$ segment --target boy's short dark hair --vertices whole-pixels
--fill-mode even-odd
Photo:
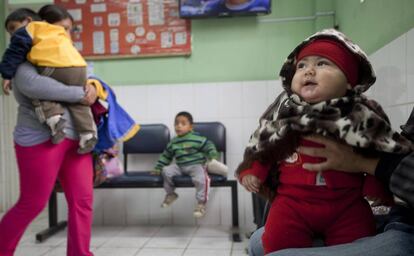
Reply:
[[[21,8],[17,9],[12,12],[7,16],[4,24],[7,31],[7,26],[9,22],[22,22],[28,18],[30,17],[33,21],[39,21],[40,19],[39,15],[34,11],[28,8]]]
[[[189,112],[185,111],[183,111],[179,112],[177,115],[176,113],[175,119],[180,116],[183,116],[187,118],[191,125],[193,124],[193,118],[191,114]]]
[[[38,13],[41,19],[46,21],[47,22],[52,24],[63,20],[68,18],[73,22],[74,20],[71,14],[64,8],[58,5],[52,4],[48,4],[41,7],[41,8]]]

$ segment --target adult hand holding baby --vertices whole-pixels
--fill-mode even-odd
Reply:
[[[310,135],[303,138],[307,140],[324,145],[324,147],[307,147],[301,146],[297,149],[299,153],[315,157],[325,158],[325,161],[318,163],[304,163],[302,168],[312,171],[322,171],[335,169],[336,170],[347,172],[356,172],[354,173],[365,172],[374,175],[375,169],[378,162],[378,158],[372,158],[368,159],[354,152],[351,146],[344,144],[335,141],[320,135]]]
[[[85,87],[85,94],[84,98],[80,101],[81,104],[86,105],[91,105],[95,102],[97,98],[97,94],[96,90],[94,86],[88,83]]]
[[[253,175],[249,175],[251,174],[244,176],[241,182],[241,183],[245,188],[245,189],[249,191],[249,192],[258,193],[261,185],[261,182],[259,178]]]
[[[11,80],[5,79],[4,79],[2,83],[2,85],[3,91],[5,95],[9,95],[10,94],[11,86]]]

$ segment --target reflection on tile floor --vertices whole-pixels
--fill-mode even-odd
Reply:
[[[97,226],[93,228],[93,234],[91,244],[91,250],[97,256],[163,256],[239,256],[246,255],[245,250],[247,242],[246,238],[240,243],[233,243],[230,238],[230,227],[225,228],[216,226],[165,226],[160,225],[156,226]],[[47,225],[47,216],[42,213],[30,226],[20,242],[15,255],[18,256],[66,256],[66,230],[55,235],[42,243],[35,242],[35,233],[44,229]]]

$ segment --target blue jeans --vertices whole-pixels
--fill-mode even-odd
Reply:
[[[395,222],[387,225],[384,232],[375,236],[363,238],[355,241],[351,243],[325,247],[302,248],[298,249],[287,249],[275,252],[267,255],[274,256],[333,256],[358,256],[362,255],[367,256],[414,256],[414,227],[403,223]],[[249,256],[262,256],[264,254],[261,237],[265,228],[260,228],[254,232],[249,241]]]
[[[248,248],[249,256],[260,256],[264,255],[264,250],[261,238],[263,233],[264,233],[264,227],[262,227],[258,229],[250,236],[249,244]]]

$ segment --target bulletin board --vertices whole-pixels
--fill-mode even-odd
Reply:
[[[134,57],[168,56],[175,55],[191,55],[191,24],[189,20],[180,19],[178,9],[178,0],[54,0],[54,3],[62,6],[66,8],[74,18],[74,29],[72,35],[72,39],[75,46],[86,59],[100,59]]]

